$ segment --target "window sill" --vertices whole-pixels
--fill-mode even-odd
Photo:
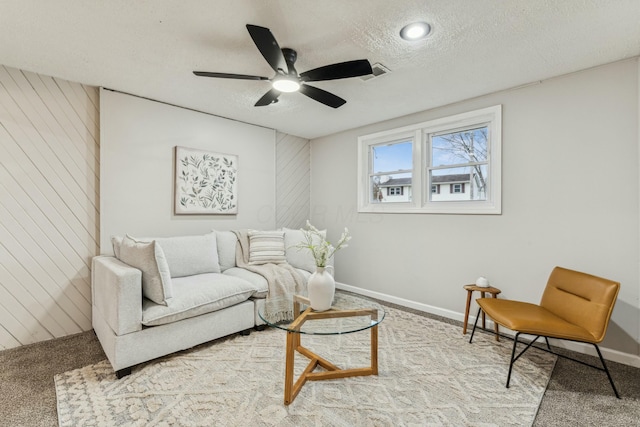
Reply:
[[[431,203],[427,206],[420,207],[404,204],[385,204],[361,206],[357,209],[359,213],[381,213],[404,214],[460,214],[489,215],[501,215],[501,206],[491,202],[481,202],[456,201],[452,202],[437,202]]]

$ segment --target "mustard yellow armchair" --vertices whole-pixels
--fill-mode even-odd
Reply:
[[[559,267],[555,267],[550,276],[539,305],[523,302],[502,299],[486,298],[477,299],[479,308],[469,342],[471,344],[481,310],[498,324],[516,332],[512,352],[506,386],[508,389],[514,362],[531,347],[538,338],[544,337],[548,348],[534,347],[606,372],[616,397],[620,397],[597,344],[604,339],[612,312],[618,295],[620,283],[584,273]],[[553,352],[548,341],[548,337],[593,344],[602,364],[602,368]],[[521,334],[532,335],[536,338],[528,343],[517,340]],[[527,345],[516,357],[516,349],[519,342]]]

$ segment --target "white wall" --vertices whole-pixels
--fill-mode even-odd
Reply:
[[[254,228],[273,229],[276,223],[275,190],[276,181],[275,170],[275,131],[120,93],[101,89],[101,253],[112,253],[110,239],[112,235],[159,236],[206,233],[212,229]],[[238,215],[173,215],[174,146],[182,146],[238,155]]]
[[[329,237],[335,239],[344,226],[348,226],[354,236],[350,246],[336,256],[337,281],[389,298],[402,299],[446,316],[461,319],[466,298],[462,287],[482,274],[503,291],[501,297],[538,303],[552,267],[558,265],[621,281],[621,290],[604,346],[637,359],[640,321],[639,284],[639,144],[638,61],[634,59],[545,81],[540,84],[498,93],[329,136],[311,141],[311,208],[313,224],[329,230]],[[357,137],[363,135],[490,106],[503,104],[503,215],[357,214]]]
[[[71,334],[91,329],[90,260],[98,253],[98,208],[99,140],[98,89],[0,65],[0,350]]]

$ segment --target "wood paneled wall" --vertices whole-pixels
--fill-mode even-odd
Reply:
[[[305,226],[306,220],[310,218],[310,141],[306,139],[278,132],[276,136],[276,227],[300,228]]]
[[[71,334],[91,329],[90,261],[99,251],[99,104],[97,88],[6,67],[0,66],[0,350]]]

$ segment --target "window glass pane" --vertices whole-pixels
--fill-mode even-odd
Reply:
[[[440,201],[487,200],[488,178],[488,168],[486,164],[481,165],[462,167],[433,170],[430,173],[430,179],[431,185],[440,185],[440,193],[431,192],[431,200],[435,202]]]
[[[393,203],[410,202],[412,199],[412,173],[403,173],[401,174],[377,175],[370,178],[370,187],[371,203]]]
[[[487,161],[487,139],[488,127],[484,127],[439,135],[432,137],[431,158],[432,166],[436,166],[453,165]]]
[[[372,155],[373,173],[388,172],[392,172],[402,170],[410,170],[413,168],[412,153],[412,141],[405,141],[407,142],[402,142],[385,145],[380,145],[372,146]]]

